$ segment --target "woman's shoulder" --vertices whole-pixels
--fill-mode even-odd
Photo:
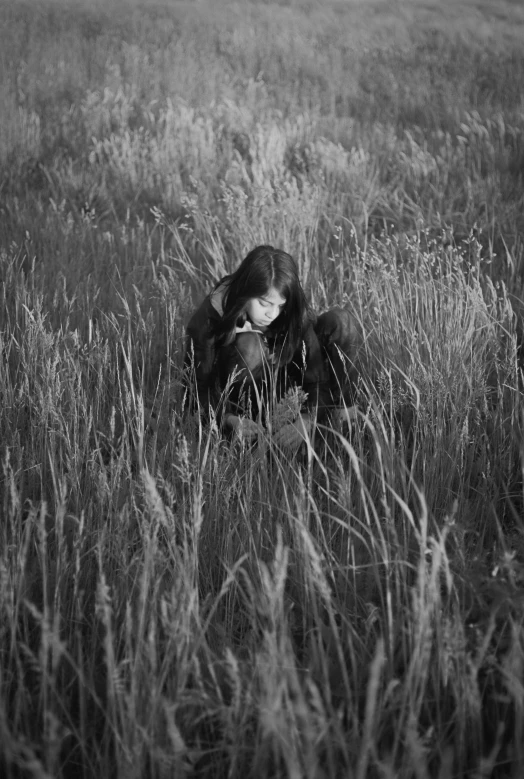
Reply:
[[[226,276],[217,283],[194,312],[190,321],[195,317],[202,315],[208,315],[214,318],[220,318],[223,316],[225,296],[227,292],[230,277]]]
[[[186,328],[189,333],[197,335],[207,333],[212,324],[221,320],[221,316],[212,302],[212,293],[209,293],[191,315]]]

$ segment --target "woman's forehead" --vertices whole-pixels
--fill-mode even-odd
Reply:
[[[282,296],[278,290],[273,287],[271,287],[266,294],[262,296],[262,299],[272,304],[279,305],[286,303],[286,298]]]

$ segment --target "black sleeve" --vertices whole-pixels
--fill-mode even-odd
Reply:
[[[214,369],[216,349],[215,344],[215,338],[212,332],[211,324],[207,315],[204,304],[193,315],[186,328],[187,338],[185,360],[186,385],[190,396],[194,395],[195,383],[198,403],[202,412],[207,415],[210,407],[215,408],[218,401],[214,378]],[[196,407],[195,398],[193,396],[190,406]]]
[[[329,376],[325,363],[323,352],[320,343],[312,325],[309,325],[304,334],[304,353],[303,357],[304,367],[302,386],[308,396],[306,404],[310,411],[316,411],[319,419],[323,418],[332,404]]]

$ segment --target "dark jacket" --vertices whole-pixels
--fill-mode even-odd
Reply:
[[[221,312],[217,310],[215,297],[220,284],[202,303],[192,316],[187,326],[187,343],[185,363],[189,378],[188,387],[190,396],[195,381],[200,408],[205,414],[211,406],[219,416],[232,410],[221,402],[222,388],[218,379],[216,337],[216,326],[221,320]],[[325,365],[323,352],[314,328],[314,322],[308,320],[303,332],[303,339],[288,365],[279,367],[279,373],[286,371],[285,389],[291,386],[300,386],[308,396],[305,411],[316,411],[320,417],[332,401],[329,386],[329,376]],[[192,407],[196,405],[193,398]]]

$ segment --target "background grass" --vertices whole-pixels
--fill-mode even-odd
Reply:
[[[2,446],[0,553],[0,770],[7,776],[403,777],[520,776],[524,765],[524,690],[521,343],[524,194],[524,10],[518,2],[315,2],[115,2],[0,0],[0,439]],[[317,309],[351,304],[364,334],[361,412],[340,431],[318,429],[295,458],[276,450],[265,434],[250,449],[180,416],[180,369],[185,325],[195,300],[259,242],[271,242],[295,254],[309,296]]]

